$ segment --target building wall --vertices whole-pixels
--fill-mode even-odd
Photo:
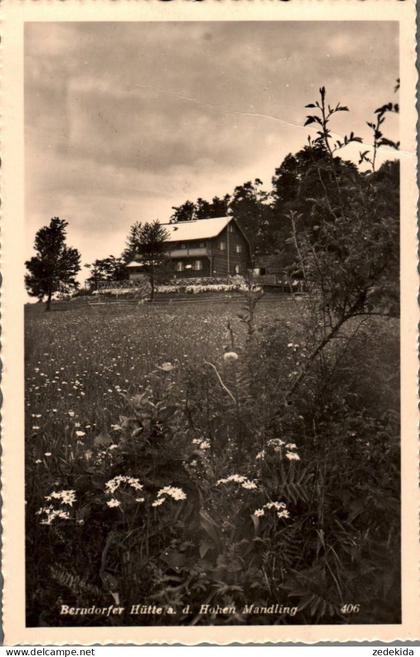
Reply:
[[[174,258],[172,265],[172,269],[173,275],[177,278],[192,278],[207,277],[211,275],[210,268],[210,259],[206,256],[199,256],[201,257],[196,257]],[[199,260],[201,264],[201,269],[197,269],[196,264]],[[180,271],[177,266],[182,261],[183,268]]]
[[[142,281],[145,277],[145,274],[143,269],[130,268],[129,270],[128,277],[130,282]]]
[[[212,239],[169,243],[168,253],[173,252],[170,264],[171,274],[178,278],[191,278],[215,276],[220,277],[238,274],[245,275],[251,263],[249,246],[246,240],[234,222],[231,222],[218,237]],[[134,270],[129,273],[130,280],[134,280],[141,270]],[[201,262],[200,269],[197,268],[197,262]]]
[[[250,265],[250,258],[249,247],[247,242],[233,221],[219,236],[211,241],[211,250],[212,274],[216,276],[220,276],[240,274],[245,275]]]

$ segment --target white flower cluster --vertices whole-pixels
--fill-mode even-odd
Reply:
[[[256,483],[250,480],[246,477],[242,475],[237,474],[233,474],[226,478],[220,479],[216,483],[217,486],[232,483],[237,483],[243,488],[247,490],[256,490],[257,488]]]
[[[198,283],[182,285],[159,285],[156,289],[160,294],[171,293],[177,293],[198,294],[206,292],[230,292],[247,289],[246,285],[238,282],[233,283],[210,283],[208,284]]]
[[[39,515],[45,515],[45,517],[41,519],[40,524],[51,525],[56,519],[60,519],[67,520],[71,518],[68,512],[61,509],[56,509],[51,505],[45,507],[41,507],[36,513]]]
[[[61,491],[54,491],[44,498],[45,500],[50,501],[57,500],[66,505],[72,506],[76,499],[76,494],[74,490],[63,490]]]
[[[41,524],[51,525],[56,519],[66,520],[70,519],[70,515],[68,511],[61,508],[57,508],[52,504],[40,508],[36,513],[38,515],[45,516],[40,520]],[[48,502],[57,502],[62,505],[73,506],[76,500],[76,494],[74,490],[68,490],[54,491],[43,498]]]
[[[254,515],[257,517],[261,517],[265,515],[265,511],[273,509],[275,510],[278,518],[286,518],[286,519],[290,517],[289,511],[288,511],[285,502],[272,501],[267,503],[262,507],[254,511]]]
[[[117,288],[105,287],[98,290],[93,291],[92,295],[98,296],[102,295],[121,296],[130,295],[148,292],[147,286],[145,289],[139,286],[135,287],[134,286],[130,287],[125,287]]]
[[[122,504],[121,503],[118,499],[114,498],[111,498],[111,499],[107,501],[107,505],[111,508],[118,507]]]
[[[232,351],[228,352],[225,352],[223,358],[226,363],[233,363],[237,361],[239,357],[237,353]]]
[[[121,485],[125,484],[131,487],[135,490],[139,491],[143,490],[143,486],[137,478],[132,477],[124,475],[118,475],[110,480],[105,484],[105,489],[107,494],[113,494]]]
[[[170,486],[166,486],[158,491],[157,495],[157,499],[152,503],[152,507],[157,507],[163,504],[167,499],[167,498],[171,498],[175,501],[184,501],[187,497],[185,493],[181,488],[177,487]]]
[[[286,451],[285,455],[287,459],[291,461],[293,460],[297,461],[300,460],[300,457],[296,450],[297,450],[297,445],[294,443],[287,443],[279,438],[270,439],[267,443],[267,447],[272,448],[275,453],[282,453],[284,447]],[[256,458],[260,460],[265,458],[265,450],[263,450],[257,454]]]
[[[175,367],[172,363],[168,362],[163,362],[162,365],[157,368],[165,372],[170,372],[175,369]]]
[[[205,450],[211,449],[210,448],[210,442],[206,440],[201,440],[200,438],[196,438],[192,440],[192,444],[195,445],[197,445],[200,449]]]

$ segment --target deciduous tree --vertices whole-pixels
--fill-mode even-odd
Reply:
[[[117,258],[112,255],[103,259],[96,259],[92,264],[84,265],[90,269],[90,275],[86,282],[90,289],[96,290],[99,283],[105,281],[120,281],[127,278],[127,273],[126,264],[122,258]]]
[[[66,245],[66,229],[69,223],[57,217],[53,217],[48,226],[42,227],[36,234],[34,247],[37,254],[25,263],[28,272],[25,276],[25,283],[28,293],[41,301],[47,297],[46,311],[50,311],[53,294],[59,291],[67,291],[78,287],[76,277],[80,269],[80,254],[78,250]]]
[[[166,252],[166,241],[168,237],[168,233],[158,220],[151,222],[142,223],[138,222],[131,226],[127,242],[127,247],[123,255],[125,261],[136,260],[143,265],[144,271],[148,273],[151,286],[151,301],[154,300],[156,276],[159,271],[167,259]]]

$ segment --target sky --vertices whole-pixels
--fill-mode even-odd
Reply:
[[[81,250],[83,264],[122,252],[130,225],[137,221],[168,221],[173,207],[184,202],[232,192],[235,186],[258,177],[269,190],[271,177],[286,155],[303,147],[311,130],[303,126],[306,112],[304,105],[316,99],[320,85],[327,86],[327,100],[347,105],[351,112],[338,114],[333,126],[338,136],[352,130],[363,138],[370,138],[366,124],[376,107],[396,98],[394,88],[398,76],[398,23],[380,22],[231,22],[79,23],[27,23],[25,27],[25,175],[26,257],[31,257],[35,232],[55,215],[68,221],[68,244]],[[391,117],[387,136],[397,140],[397,117]],[[348,157],[356,157],[359,148],[342,153]]]

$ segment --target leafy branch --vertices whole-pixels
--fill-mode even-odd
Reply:
[[[318,113],[308,115],[304,124],[306,126],[315,123],[321,127],[317,132],[318,137],[314,141],[314,143],[325,147],[331,156],[337,151],[342,148],[353,142],[357,142],[362,143],[362,138],[355,136],[354,132],[344,136],[343,141],[338,140],[331,144],[332,134],[329,125],[332,116],[339,112],[348,112],[349,108],[338,103],[334,107],[326,103],[326,90],[324,86],[319,89],[320,97],[320,101],[315,101],[315,103],[310,103],[305,106],[307,108],[316,109]]]
[[[372,130],[373,140],[372,155],[369,150],[367,150],[360,152],[359,165],[365,162],[371,165],[372,171],[376,171],[376,165],[377,153],[380,147],[385,146],[398,150],[400,146],[400,141],[396,142],[385,137],[384,137],[381,126],[383,125],[387,113],[399,113],[399,107],[398,103],[388,102],[375,110],[376,120],[367,122],[368,127]],[[400,82],[398,78],[395,87],[395,92],[399,91]]]

